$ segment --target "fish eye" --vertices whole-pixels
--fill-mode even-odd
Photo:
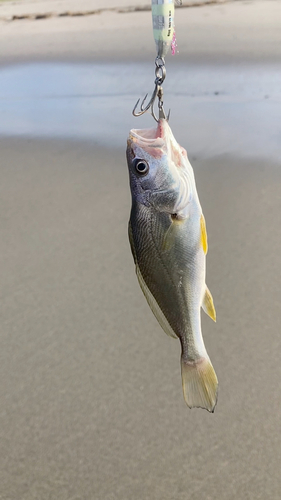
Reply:
[[[149,166],[147,162],[145,160],[139,159],[136,158],[134,161],[134,167],[138,174],[142,175],[146,175],[147,174],[149,170]]]

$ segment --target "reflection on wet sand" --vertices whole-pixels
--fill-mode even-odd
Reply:
[[[0,134],[57,137],[69,137],[93,140],[107,145],[109,138],[111,146],[123,147],[124,139],[132,125],[142,127],[149,126],[151,118],[147,115],[137,120],[132,117],[131,112],[137,96],[152,88],[151,67],[147,65],[138,65],[133,74],[129,64],[38,64],[37,63],[0,68],[0,111],[5,118],[0,123]],[[256,65],[237,68],[230,66],[206,66],[196,65],[185,67],[174,64],[168,67],[169,77],[165,82],[165,101],[171,109],[171,122],[180,142],[186,144],[192,154],[204,156],[226,153],[233,153],[245,156],[261,156],[274,159],[280,157],[280,140],[281,72],[279,66],[266,66]]]

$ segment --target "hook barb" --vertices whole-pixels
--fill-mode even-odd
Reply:
[[[139,98],[133,110],[133,115],[137,117],[138,116],[140,116],[146,112],[151,108],[152,108],[157,95],[158,87],[157,83],[155,86],[155,88],[150,100],[146,106],[144,106],[145,102],[147,98],[148,94],[146,94],[140,106],[140,111],[136,111],[139,103],[140,101],[140,99]]]
[[[162,84],[164,80],[166,75],[165,62],[164,58],[156,57],[155,63],[156,67],[155,72],[156,79],[155,80],[155,87],[149,102],[145,105],[148,94],[146,94],[140,105],[139,111],[137,111],[138,106],[140,102],[140,98],[136,103],[132,111],[133,115],[137,117],[142,115],[149,110],[150,110],[152,116],[157,122],[161,119],[169,119],[170,110],[167,118],[163,106],[163,93]],[[154,110],[154,105],[157,96],[158,98],[159,118],[156,117]]]
[[[133,109],[132,114],[136,117],[143,115],[143,114],[149,110],[150,110],[152,116],[155,120],[157,123],[160,119],[164,119],[168,120],[170,115],[170,110],[167,117],[166,115],[163,106],[162,98],[163,92],[162,87],[156,81],[155,86],[155,88],[152,95],[150,100],[145,107],[145,102],[147,98],[148,94],[147,93],[141,103],[139,112],[137,109],[140,102],[140,97],[137,101]],[[154,106],[155,102],[157,96],[159,99],[158,107],[159,109],[159,118],[156,117],[154,109]]]

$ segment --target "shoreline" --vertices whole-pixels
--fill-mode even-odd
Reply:
[[[151,4],[147,2],[142,2],[142,0],[118,0],[118,5],[113,1],[107,0],[107,7],[104,7],[104,3],[99,0],[80,0],[79,5],[81,6],[77,10],[77,3],[72,0],[50,0],[31,2],[29,0],[18,2],[13,1],[7,2],[0,1],[0,21],[6,21],[8,22],[28,19],[29,20],[40,20],[55,17],[77,17],[93,15],[98,15],[105,12],[128,13],[146,11],[151,11]],[[242,1],[240,0],[181,0],[181,5],[175,4],[175,9],[181,9],[193,7],[200,7],[210,5],[218,5],[235,1]]]
[[[0,65],[30,61],[105,61],[110,62],[123,61],[155,61],[155,49],[151,26],[151,13],[146,11],[121,14],[112,11],[92,16],[51,18],[34,21],[27,20],[8,22],[1,22],[0,43],[2,47],[0,58]],[[182,63],[237,64],[249,63],[280,64],[281,58],[281,33],[279,20],[281,16],[281,3],[273,0],[255,0],[249,3],[237,1],[215,5],[177,9],[175,18],[177,39],[179,54]],[[168,65],[177,59],[177,55],[167,58]]]
[[[153,90],[154,75],[152,63],[139,64],[133,71],[131,62],[109,64],[105,62],[99,63],[47,62],[39,62],[2,67],[0,77],[0,113],[5,119],[0,122],[0,134],[14,136],[69,137],[93,140],[105,146],[124,145],[129,130],[133,127],[144,128],[154,126],[150,113],[136,119],[132,115],[132,110],[138,98]],[[164,104],[166,111],[171,109],[170,124],[178,141],[193,155],[203,158],[225,153],[243,156],[247,158],[260,157],[281,161],[279,133],[281,134],[280,124],[281,80],[280,66],[236,66],[223,65],[217,66],[168,64],[164,90]]]

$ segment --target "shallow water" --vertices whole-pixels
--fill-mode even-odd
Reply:
[[[87,64],[34,63],[0,68],[0,134],[8,136],[70,137],[88,139],[112,146],[124,147],[129,128],[151,127],[154,123],[148,114],[138,119],[132,117],[131,111],[138,98],[153,90],[154,68],[147,64]],[[166,107],[172,108],[170,122],[176,137],[191,155],[205,157],[228,153],[255,157],[259,156],[276,160],[281,159],[281,74],[280,67],[271,65],[233,66],[167,65],[167,76],[164,86]]]

